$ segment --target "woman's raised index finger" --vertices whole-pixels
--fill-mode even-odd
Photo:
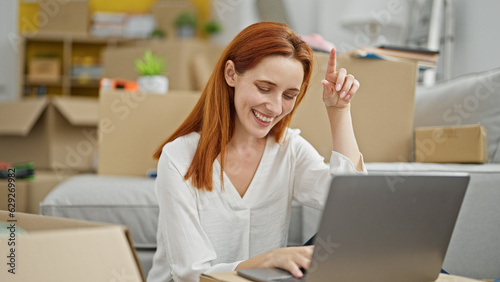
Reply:
[[[332,50],[330,52],[327,69],[327,73],[334,73],[336,70],[336,52],[335,48],[332,48]]]

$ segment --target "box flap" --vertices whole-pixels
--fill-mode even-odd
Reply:
[[[10,135],[27,136],[47,106],[48,102],[47,98],[42,98],[38,99],[31,99],[18,101],[14,102],[0,103],[0,111],[5,118],[0,119],[0,135]]]
[[[98,123],[98,98],[76,97],[56,97],[52,99],[52,103],[59,111],[72,125],[77,126],[96,126]]]
[[[141,265],[140,260],[136,252],[135,253],[135,248],[133,243],[131,234],[129,228],[124,226],[125,230],[125,234],[129,244],[131,247],[133,251],[133,255],[137,265],[140,273],[144,280],[145,280],[145,276],[146,277]]]
[[[83,228],[100,227],[109,226],[109,224],[80,220],[53,217],[47,216],[42,216],[33,214],[17,212],[16,211],[15,216],[19,223],[19,226],[27,231],[35,231],[67,229],[79,228]],[[0,210],[0,222],[8,219],[9,212],[7,211]]]

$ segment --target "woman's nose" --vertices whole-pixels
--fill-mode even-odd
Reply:
[[[273,115],[278,116],[282,113],[282,100],[281,95],[277,95],[273,94],[274,95],[269,95],[271,96],[269,100],[266,104],[266,107]]]

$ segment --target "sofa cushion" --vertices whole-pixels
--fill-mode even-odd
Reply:
[[[140,177],[121,177],[84,174],[75,176],[61,183],[47,195],[40,205],[40,213],[44,215],[78,219],[125,225],[130,229],[133,242],[136,248],[156,248],[156,235],[158,215],[159,211],[154,189],[155,179]]]
[[[500,163],[500,154],[498,151],[500,140],[500,68],[458,77],[431,87],[418,87],[416,93],[414,124],[415,127],[424,126],[449,126],[456,125],[475,124],[479,123],[487,129],[488,143],[488,156],[489,162]]]

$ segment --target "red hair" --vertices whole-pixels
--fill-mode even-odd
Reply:
[[[313,53],[309,46],[285,24],[273,22],[260,22],[249,26],[240,32],[225,49],[215,66],[210,78],[193,110],[179,128],[158,147],[153,156],[155,159],[159,159],[165,144],[192,132],[197,132],[201,135],[192,161],[184,179],[191,179],[192,185],[199,189],[204,189],[211,192],[213,188],[212,178],[213,170],[213,164],[219,154],[221,162],[221,183],[222,183],[225,159],[225,151],[234,131],[234,119],[235,115],[234,98],[234,89],[227,84],[224,76],[225,64],[229,59],[234,62],[236,72],[241,74],[257,65],[265,57],[278,55],[296,59],[302,63],[304,71],[303,82],[295,105],[300,103],[306,92],[311,74]],[[274,137],[276,142],[280,142],[296,108],[294,108],[291,113],[281,119],[270,132]]]

